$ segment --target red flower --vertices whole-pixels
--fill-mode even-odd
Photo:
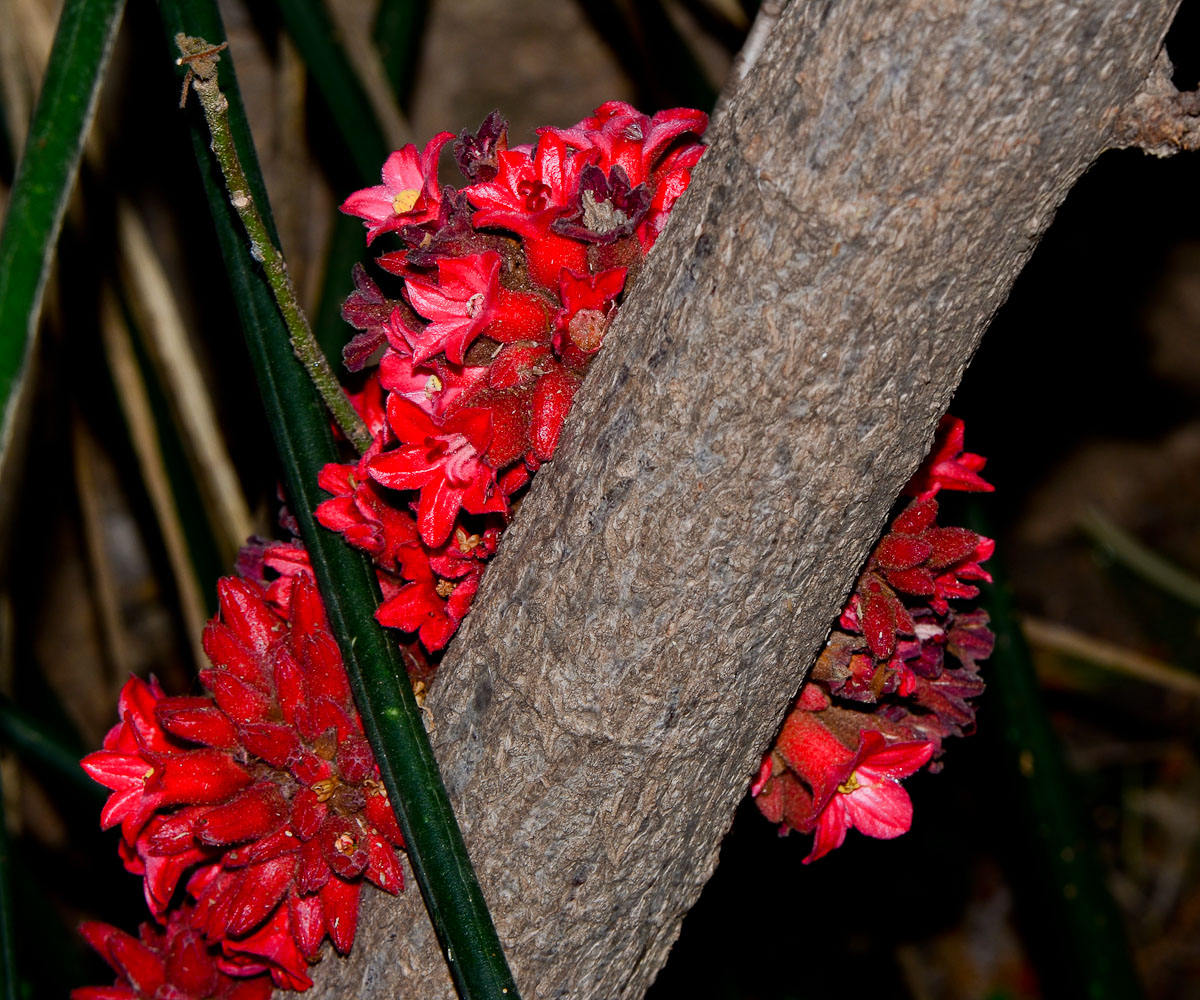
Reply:
[[[965,528],[937,526],[938,506],[936,500],[913,500],[893,522],[888,532],[877,545],[869,564],[897,591],[929,599],[930,606],[940,615],[948,612],[948,598],[971,598],[979,595],[978,587],[962,581],[975,580],[991,581],[991,576],[979,565],[994,553],[994,542]]]
[[[599,153],[598,166],[607,172],[620,167],[632,188],[645,183],[652,193],[649,209],[636,230],[643,254],[648,252],[658,237],[675,202],[690,183],[690,172],[703,154],[704,146],[686,136],[699,137],[707,128],[708,118],[703,112],[684,108],[664,110],[649,118],[624,102],[610,101],[597,108],[594,114],[568,129],[539,128],[541,137],[553,135],[579,150]]]
[[[318,486],[335,497],[320,504],[315,512],[318,521],[327,528],[342,533],[347,543],[370,554],[382,570],[394,571],[399,551],[418,542],[417,525],[412,515],[384,493],[384,489],[370,478],[369,464],[379,453],[373,446],[356,465],[326,464],[319,475]]]
[[[498,253],[490,252],[459,258],[443,258],[438,261],[438,282],[416,277],[407,277],[406,284],[409,298],[415,310],[430,321],[428,325],[415,333],[416,339],[412,346],[413,362],[419,364],[439,353],[444,353],[451,362],[462,365],[465,350],[492,320],[495,302],[498,296],[498,275],[501,261]]]
[[[903,492],[920,500],[930,499],[942,488],[955,490],[991,492],[995,489],[979,475],[987,462],[983,456],[963,451],[965,422],[946,413],[940,420],[931,452],[906,486]]]
[[[600,347],[616,309],[616,299],[624,289],[627,273],[627,268],[617,267],[595,274],[580,275],[566,269],[560,275],[559,290],[562,307],[555,316],[556,333],[553,344],[566,364],[579,368],[585,367]]]
[[[420,490],[417,519],[421,539],[427,546],[438,547],[450,536],[459,508],[475,514],[494,512],[505,513],[507,506],[504,496],[496,487],[496,471],[482,460],[491,440],[491,418],[488,410],[477,407],[464,408],[444,419],[432,417],[407,400],[392,394],[388,401],[389,422],[401,446],[371,459],[368,468],[373,479],[390,488]]]
[[[382,185],[360,190],[348,197],[340,207],[343,213],[365,219],[368,245],[382,232],[394,231],[405,225],[424,223],[438,218],[441,200],[437,179],[437,161],[441,148],[455,136],[447,131],[434,136],[419,155],[414,145],[409,144],[389,156],[382,169]]]
[[[268,1000],[272,991],[272,982],[267,976],[233,978],[221,970],[216,956],[192,923],[191,908],[172,911],[164,930],[146,922],[142,925],[137,939],[105,923],[90,921],[80,925],[80,933],[119,976],[113,987],[83,987],[72,991],[71,1000]]]
[[[836,784],[836,789],[816,818],[816,833],[812,851],[803,863],[810,863],[842,845],[847,831],[852,828],[877,839],[892,839],[908,831],[912,821],[912,806],[910,798],[899,782],[900,778],[908,777],[929,761],[933,748],[932,742],[911,742],[888,745],[879,732],[863,732],[852,760],[841,767],[842,779]]]
[[[364,878],[393,894],[402,888],[403,876],[395,851],[402,839],[355,709],[341,660],[313,582],[302,573],[292,577],[286,617],[272,612],[259,585],[229,578],[219,583],[220,615],[207,625],[203,643],[213,665],[200,674],[212,697],[169,698],[134,678],[123,693],[124,719],[107,740],[114,747],[84,759],[87,772],[115,790],[105,822],[125,822],[122,852],[130,869],[144,875],[147,898],[153,912],[163,915],[188,871],[187,890],[196,903],[190,923],[223,949],[218,967],[237,976],[269,971],[276,985],[297,989],[309,985],[305,969],[326,934],[344,952],[353,940],[359,893]]]
[[[685,108],[662,110],[650,118],[623,101],[609,101],[599,106],[591,116],[566,129],[544,127],[537,130],[540,136],[552,135],[579,150],[594,150],[600,153],[598,165],[606,171],[615,165],[622,168],[632,187],[650,179],[661,158],[676,139],[688,134],[699,136],[707,129],[708,117],[704,112]],[[698,144],[690,143],[689,148]]]
[[[582,168],[597,158],[597,153],[572,154],[563,139],[547,133],[541,137],[533,156],[519,148],[496,153],[498,172],[494,180],[469,186],[464,191],[476,209],[472,222],[476,228],[495,227],[509,230],[521,236],[531,276],[545,288],[556,288],[559,274],[564,267],[581,272],[587,269],[586,244],[550,232],[551,223],[569,209],[577,189]]]
[[[449,543],[434,554],[413,545],[400,555],[400,573],[409,581],[381,605],[376,614],[379,624],[419,634],[420,640],[428,651],[435,652],[445,647],[465,616],[475,595],[484,566],[483,561],[495,551],[496,528],[490,529],[483,537],[470,535],[460,526]]]
[[[858,729],[871,720],[831,707],[827,696],[808,684],[786,722],[774,749],[765,760],[751,791],[765,814],[775,822],[783,822],[782,833],[792,828],[805,832],[817,831],[813,848],[805,863],[818,859],[843,843],[847,830],[854,826],[869,836],[888,840],[910,829],[912,816],[911,802],[898,780],[913,773],[929,761],[935,745],[929,741],[888,743],[879,731]],[[852,751],[828,727],[837,724],[840,730],[857,732],[858,750]]]

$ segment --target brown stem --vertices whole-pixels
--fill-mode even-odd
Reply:
[[[185,101],[189,83],[200,99],[212,139],[212,148],[217,158],[233,207],[237,212],[249,239],[251,256],[261,263],[290,335],[293,349],[341,430],[361,454],[371,445],[371,435],[346,395],[315,338],[296,295],[284,257],[271,238],[264,220],[255,204],[233,140],[228,117],[228,103],[217,83],[218,56],[228,43],[213,45],[204,40],[179,33],[175,40],[182,54],[177,63],[189,67],[181,97],[181,107]]]

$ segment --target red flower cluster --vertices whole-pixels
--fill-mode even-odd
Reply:
[[[986,460],[963,450],[963,423],[948,415],[941,421],[933,450],[904,491],[913,499],[896,517],[872,553],[843,612],[751,790],[761,811],[785,833],[791,829],[817,833],[807,864],[841,845],[850,827],[877,838],[892,838],[910,829],[912,815],[911,800],[898,782],[927,764],[936,771],[944,737],[971,733],[975,724],[972,699],[983,691],[977,663],[991,654],[994,641],[985,611],[954,611],[948,600],[978,596],[978,589],[971,581],[991,579],[979,565],[993,553],[994,542],[964,528],[938,526],[938,503],[931,498],[941,489],[987,491],[993,488],[979,476]]]
[[[704,113],[681,109],[645,116],[622,102],[609,102],[570,129],[541,129],[536,147],[507,145],[507,124],[495,113],[455,142],[455,160],[470,183],[461,190],[438,187],[436,160],[453,134],[439,133],[419,153],[412,144],[390,155],[380,185],[354,193],[341,209],[365,220],[368,246],[383,233],[396,233],[403,247],[381,255],[378,265],[403,280],[399,299],[388,298],[360,265],[342,316],[359,331],[343,353],[351,372],[370,368],[351,398],[374,440],[354,463],[326,465],[318,484],[333,496],[316,510],[319,521],[374,558],[385,598],[376,617],[411,636],[401,647],[413,680],[427,682],[433,669],[426,655],[443,649],[466,613],[519,490],[554,452],[565,414],[633,276],[656,239],[704,149],[696,140],[708,124]],[[359,719],[302,545],[251,542],[238,560],[242,578],[221,581],[221,613],[207,628],[203,644],[214,666],[200,674],[208,695],[167,698],[156,683],[132,679],[119,696],[120,722],[82,766],[111,791],[101,825],[122,827],[121,854],[128,870],[143,877],[146,899],[157,923],[143,925],[140,940],[104,924],[85,924],[83,934],[121,977],[113,987],[77,989],[74,1000],[262,1000],[274,986],[303,990],[311,984],[306,971],[326,937],[344,954],[354,940],[362,881],[398,893],[404,882],[396,851],[403,843]]]
[[[104,828],[121,825],[121,854],[128,870],[143,877],[147,904],[164,929],[144,926],[141,942],[102,924],[85,925],[85,935],[125,981],[109,990],[76,990],[75,999],[225,997],[242,1000],[266,996],[271,985],[300,990],[312,985],[306,971],[326,936],[345,954],[355,938],[359,896],[364,879],[393,894],[403,889],[403,875],[396,849],[404,844],[353,701],[344,667],[314,584],[304,572],[296,572],[276,594],[283,614],[273,611],[261,586],[244,580],[224,579],[219,585],[220,613],[206,628],[203,645],[213,665],[200,675],[209,693],[199,697],[166,697],[156,682],[131,678],[119,697],[120,722],[107,734],[103,749],[82,760],[86,773],[113,791],[100,817]]]
[[[385,596],[377,620],[409,634],[408,649],[418,659],[444,648],[466,613],[517,494],[554,451],[566,413],[631,281],[704,150],[696,140],[708,123],[704,113],[683,108],[646,116],[615,100],[568,129],[541,128],[536,146],[508,146],[506,122],[493,112],[476,133],[462,132],[454,146],[455,159],[469,183],[460,190],[436,186],[436,159],[451,134],[438,134],[421,153],[412,144],[388,158],[381,185],[353,194],[341,209],[365,220],[369,244],[379,233],[396,232],[404,246],[378,257],[378,266],[403,280],[400,298],[389,299],[361,267],[355,273],[356,288],[342,315],[360,331],[343,354],[352,372],[371,367],[357,402],[376,439],[354,464],[326,466],[319,485],[334,496],[315,512],[320,522],[375,558]]]

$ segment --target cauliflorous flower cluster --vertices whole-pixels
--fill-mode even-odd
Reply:
[[[553,456],[566,412],[624,296],[703,152],[704,113],[680,108],[645,117],[623,102],[608,102],[570,129],[541,128],[536,145],[508,146],[507,124],[495,113],[453,142],[454,158],[469,183],[460,190],[438,186],[437,162],[452,133],[394,152],[383,166],[381,184],[350,195],[341,208],[365,222],[367,244],[392,233],[401,245],[377,258],[379,267],[400,279],[393,299],[359,266],[342,315],[358,332],[343,352],[346,367],[360,379],[350,396],[374,439],[352,462],[325,465],[318,483],[330,496],[316,511],[317,520],[372,557],[385,596],[377,620],[405,634],[400,643],[413,681],[429,681],[438,657],[465,616],[498,540],[529,477]],[[353,943],[363,882],[396,894],[403,886],[400,833],[359,718],[304,548],[295,542],[250,543],[238,563],[241,577],[220,581],[220,612],[206,628],[202,696],[167,697],[155,681],[130,680],[119,695],[120,720],[82,767],[112,792],[100,821],[121,830],[120,854],[128,870],[141,877],[152,917],[137,938],[101,923],[84,924],[83,935],[119,975],[115,985],[75,990],[74,1000],[263,1000],[274,987],[303,990],[326,937],[343,954]],[[776,823],[818,835],[809,861],[840,845],[851,825],[877,838],[896,836],[911,825],[911,802],[897,781],[938,757],[943,737],[971,730],[978,663],[992,648],[985,613],[954,611],[949,601],[974,596],[993,543],[965,529],[938,527],[935,494],[943,489],[990,490],[979,475],[984,459],[962,451],[962,423],[946,417],[934,452],[907,487],[912,499],[880,541],[752,790],[762,811]]]
[[[807,864],[841,845],[851,827],[875,838],[894,838],[910,829],[912,802],[899,782],[925,765],[938,770],[943,738],[971,733],[975,716],[971,699],[983,692],[977,664],[991,654],[994,640],[984,610],[957,611],[948,602],[978,596],[974,581],[991,579],[979,565],[993,553],[994,542],[964,528],[938,526],[938,490],[990,491],[992,487],[979,476],[986,460],[963,450],[963,422],[948,415],[942,419],[932,452],[903,491],[912,499],[896,517],[875,548],[772,750],[767,754],[751,790],[762,813],[785,833],[792,829],[816,834]]]
[[[370,449],[353,463],[326,465],[319,485],[333,496],[316,510],[319,521],[374,558],[386,599],[376,614],[382,624],[401,630],[413,660],[442,651],[468,611],[487,560],[529,476],[554,455],[564,417],[624,295],[704,150],[697,140],[708,120],[702,112],[679,108],[646,116],[615,100],[568,129],[541,128],[536,146],[509,146],[506,121],[493,112],[475,133],[464,131],[454,144],[454,158],[469,183],[460,190],[437,187],[435,163],[453,134],[439,133],[419,152],[411,145],[390,155],[380,185],[352,194],[341,209],[365,220],[368,245],[384,232],[397,233],[403,247],[380,255],[378,265],[403,281],[399,299],[388,298],[361,266],[342,315],[360,331],[343,353],[348,369],[365,372],[357,406],[375,435]]]
[[[242,1000],[268,995],[271,985],[300,990],[312,985],[306,971],[326,936],[344,954],[355,938],[360,890],[365,881],[397,894],[405,882],[397,853],[403,840],[354,704],[343,663],[314,583],[305,573],[288,577],[276,611],[259,583],[230,577],[219,584],[220,613],[205,627],[204,648],[213,665],[200,673],[207,695],[167,698],[156,682],[131,678],[120,693],[120,721],[106,736],[103,749],[83,759],[85,771],[112,792],[101,814],[102,827],[121,826],[120,854],[128,871],[143,877],[146,902],[162,929],[144,925],[140,942],[103,924],[86,924],[85,935],[123,980],[110,990],[76,990],[75,1000],[226,997]]]
[[[342,315],[359,331],[343,353],[348,370],[364,373],[352,399],[374,440],[353,463],[326,465],[318,484],[333,496],[316,511],[319,521],[374,558],[385,597],[377,619],[408,634],[401,646],[413,681],[427,681],[434,670],[427,654],[442,651],[466,613],[518,493],[553,454],[566,412],[630,282],[703,152],[704,113],[682,109],[644,116],[622,102],[609,102],[570,129],[541,128],[537,146],[508,146],[506,124],[497,113],[457,139],[453,155],[469,183],[462,191],[437,184],[437,156],[454,135],[441,132],[419,153],[412,144],[388,157],[380,185],[354,193],[341,207],[366,223],[368,245],[383,233],[396,233],[402,246],[379,257],[380,268],[402,279],[400,298],[389,299],[360,266]],[[251,542],[238,560],[242,578],[220,581],[220,613],[207,627],[203,643],[213,666],[200,674],[206,695],[168,698],[155,681],[130,680],[120,694],[118,724],[82,767],[111,791],[101,825],[121,828],[120,852],[127,869],[141,877],[154,922],[142,925],[139,939],[102,923],[85,923],[82,933],[119,976],[116,985],[75,990],[75,1000],[263,1000],[274,987],[302,990],[326,936],[342,954],[353,944],[363,881],[396,894],[404,885],[397,850],[404,844],[369,746],[301,544]]]

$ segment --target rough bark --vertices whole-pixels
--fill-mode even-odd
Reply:
[[[736,98],[576,403],[555,463],[540,475],[511,529],[430,700],[439,759],[524,997],[633,998],[647,989],[716,861],[718,846],[741,796],[901,485],[915,467],[985,327],[1072,184],[1105,146],[1108,124],[1148,75],[1175,7],[1174,0],[797,2],[792,3]],[[418,896],[397,901],[371,896],[352,958],[320,967],[315,997],[451,997],[449,981]]]

